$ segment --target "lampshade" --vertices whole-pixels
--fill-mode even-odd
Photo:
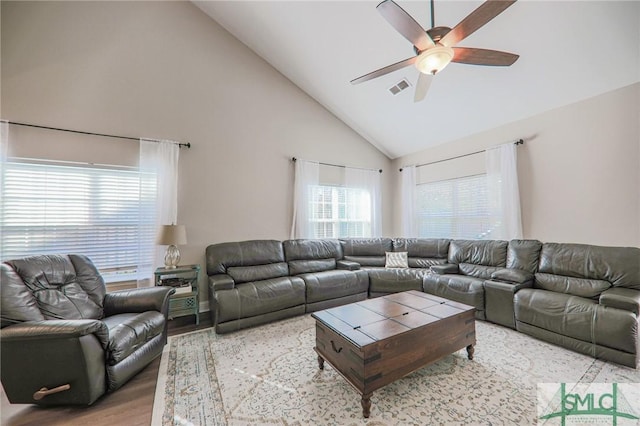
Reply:
[[[420,53],[415,63],[416,68],[421,72],[427,74],[435,74],[439,72],[449,64],[453,58],[454,52],[452,48],[441,45],[436,45],[436,46]]]
[[[182,245],[187,244],[186,229],[184,225],[162,225],[158,234],[156,243],[159,245]]]

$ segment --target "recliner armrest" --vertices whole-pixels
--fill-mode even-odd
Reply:
[[[430,270],[435,273],[439,275],[450,274],[458,274],[459,272],[459,268],[457,264],[442,264],[440,265],[434,265],[430,267]]]
[[[122,313],[140,313],[153,310],[162,313],[168,312],[168,304],[170,295],[175,293],[175,289],[167,286],[156,286],[151,287],[117,291],[106,294],[104,300],[104,312],[105,316],[109,316]]]
[[[338,260],[336,263],[336,268],[338,269],[354,271],[355,270],[359,270],[362,266],[358,263],[353,261],[343,260]]]
[[[209,276],[209,284],[210,290],[216,291],[223,290],[229,290],[235,288],[235,282],[233,278],[229,275],[225,274],[217,274]]]
[[[513,269],[505,268],[496,271],[491,274],[491,279],[495,280],[509,283],[522,284],[532,281],[534,277],[532,273],[519,269]]]
[[[604,306],[625,310],[633,312],[637,315],[640,315],[640,291],[634,289],[615,287],[616,288],[611,288],[602,292],[599,298],[599,303]]]
[[[76,337],[80,337],[85,335],[94,334],[104,349],[108,348],[109,334],[107,326],[101,320],[85,319],[78,320],[48,320],[23,322],[6,327],[0,330],[0,340],[4,342],[34,340],[46,340],[63,339]]]

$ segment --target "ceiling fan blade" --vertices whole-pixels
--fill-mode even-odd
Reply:
[[[351,84],[357,84],[379,77],[411,65],[416,61],[417,57],[415,56],[410,58],[409,58],[387,66],[372,72],[364,75],[353,80],[351,80]]]
[[[511,66],[519,57],[519,55],[500,51],[476,48],[458,47],[453,47],[454,55],[452,62],[475,65],[498,66]]]
[[[430,86],[434,76],[430,74],[426,74],[421,72],[420,71],[418,80],[416,84],[416,89],[414,97],[414,102],[420,102],[425,98]]]
[[[490,21],[514,3],[517,0],[487,0],[459,23],[447,34],[440,41],[440,43],[451,48]]]
[[[435,45],[432,39],[420,25],[403,9],[391,0],[385,0],[376,7],[381,14],[400,34],[408,40],[421,51],[426,49]]]

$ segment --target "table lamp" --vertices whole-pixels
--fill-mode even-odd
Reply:
[[[170,225],[162,225],[157,240],[157,245],[168,245],[164,259],[166,269],[174,269],[179,264],[180,258],[180,253],[176,245],[183,245],[187,243],[186,233],[186,229],[184,225],[176,225],[174,224]]]

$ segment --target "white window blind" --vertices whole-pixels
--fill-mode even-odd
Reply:
[[[491,239],[490,218],[488,204],[488,196],[486,174],[472,176],[417,185],[417,206],[418,236],[429,238],[478,239]]]
[[[82,254],[88,256],[95,264],[107,282],[134,280],[141,275],[150,275],[154,250],[156,181],[154,175],[137,171],[94,167],[44,164],[29,162],[9,161],[5,163],[0,214],[0,236],[2,247],[1,258],[5,260],[40,254]]]
[[[309,187],[310,193],[310,221],[313,234],[313,238],[367,237],[372,236],[372,216],[370,195],[368,191],[361,189],[322,185],[313,185]]]

